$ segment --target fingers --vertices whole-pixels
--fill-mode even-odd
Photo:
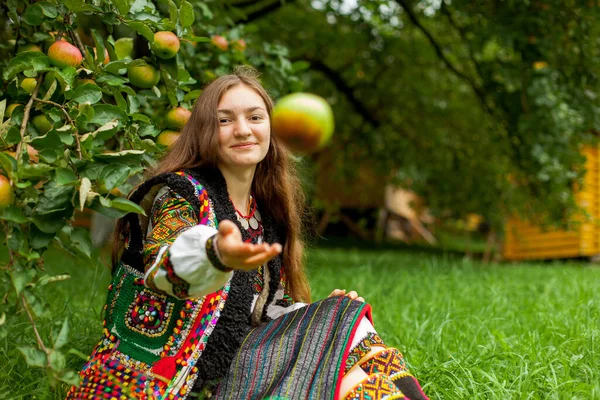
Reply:
[[[361,302],[365,302],[364,298],[363,297],[359,297],[356,291],[351,291],[347,293],[345,289],[336,289],[327,297],[331,297],[344,296],[349,298],[352,300],[356,300]]]
[[[264,243],[258,244],[245,243],[234,239],[224,238],[219,244],[219,250],[224,263],[231,268],[245,270],[253,270],[266,263],[281,253],[282,249],[281,245],[277,243],[273,244]]]
[[[355,291],[350,291],[350,292],[346,294],[346,297],[350,298],[351,300],[355,300],[358,296],[357,292]]]
[[[253,256],[250,256],[243,262],[247,265],[252,265],[254,264],[261,265],[269,261],[276,256],[281,252],[281,246],[277,244],[272,246],[267,245],[264,250]]]
[[[345,295],[346,291],[345,289],[336,289],[332,291],[332,293],[327,297],[332,297],[341,296]]]
[[[218,230],[222,235],[226,235],[231,233],[235,231],[236,229],[239,230],[235,224],[231,221],[227,220],[223,220],[219,223],[218,228]]]

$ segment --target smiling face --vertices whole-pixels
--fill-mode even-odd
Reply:
[[[226,91],[219,102],[218,107],[219,131],[219,163],[221,168],[233,169],[250,167],[254,167],[265,158],[269,148],[270,140],[270,120],[265,103],[260,95],[252,89],[242,84],[239,84]]]

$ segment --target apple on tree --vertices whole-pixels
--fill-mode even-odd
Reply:
[[[180,136],[180,132],[175,131],[171,130],[163,130],[158,136],[156,142],[157,144],[165,146],[169,148],[172,146],[179,137]]]
[[[223,51],[227,50],[229,46],[229,44],[226,38],[220,35],[214,35],[211,40],[214,45],[218,48]]]
[[[15,108],[19,106],[22,106],[22,104],[18,103],[14,103],[9,105],[8,105],[5,110],[5,117],[10,118]]]
[[[70,66],[77,68],[81,65],[83,58],[81,53],[77,47],[68,42],[63,40],[60,40],[53,43],[49,48],[47,54],[52,64],[57,67],[62,69]]]
[[[127,71],[127,75],[131,83],[139,88],[144,89],[149,89],[153,87],[158,83],[160,79],[160,75],[158,71],[151,65],[147,64],[138,66],[128,67]]]
[[[165,117],[165,124],[167,128],[174,129],[182,129],[185,125],[191,116],[191,111],[188,110],[182,107],[177,107],[168,111]]]
[[[156,56],[162,59],[169,59],[174,57],[178,52],[180,48],[180,42],[178,37],[173,33],[169,31],[159,31],[154,34],[154,41],[152,45],[152,50]]]
[[[34,78],[26,78],[21,81],[20,87],[25,90],[28,94],[32,94],[35,89],[37,85],[37,80]]]
[[[283,141],[290,150],[303,154],[313,153],[323,148],[331,138],[334,128],[334,117],[330,106],[322,97],[308,93],[295,93],[283,97],[276,104],[272,112],[271,123],[274,134]]]
[[[4,175],[0,175],[0,208],[5,208],[10,205],[14,202],[14,194],[13,189],[8,178]]]

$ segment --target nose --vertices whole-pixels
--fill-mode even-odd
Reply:
[[[252,132],[248,123],[245,118],[238,118],[235,128],[234,135],[238,137],[245,137],[251,135]]]

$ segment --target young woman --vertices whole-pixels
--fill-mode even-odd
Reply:
[[[273,103],[251,69],[237,69],[236,73],[218,78],[204,89],[181,136],[151,177],[129,196],[148,210],[146,218],[131,213],[118,222],[113,275],[105,308],[104,335],[81,373],[82,385],[72,388],[68,398],[106,398],[181,399],[194,396],[222,399],[370,399],[427,398],[406,368],[401,353],[385,345],[370,323],[370,307],[353,291],[334,290],[328,298],[313,304],[302,264],[301,218],[304,198],[287,151],[271,133],[270,118]]]

